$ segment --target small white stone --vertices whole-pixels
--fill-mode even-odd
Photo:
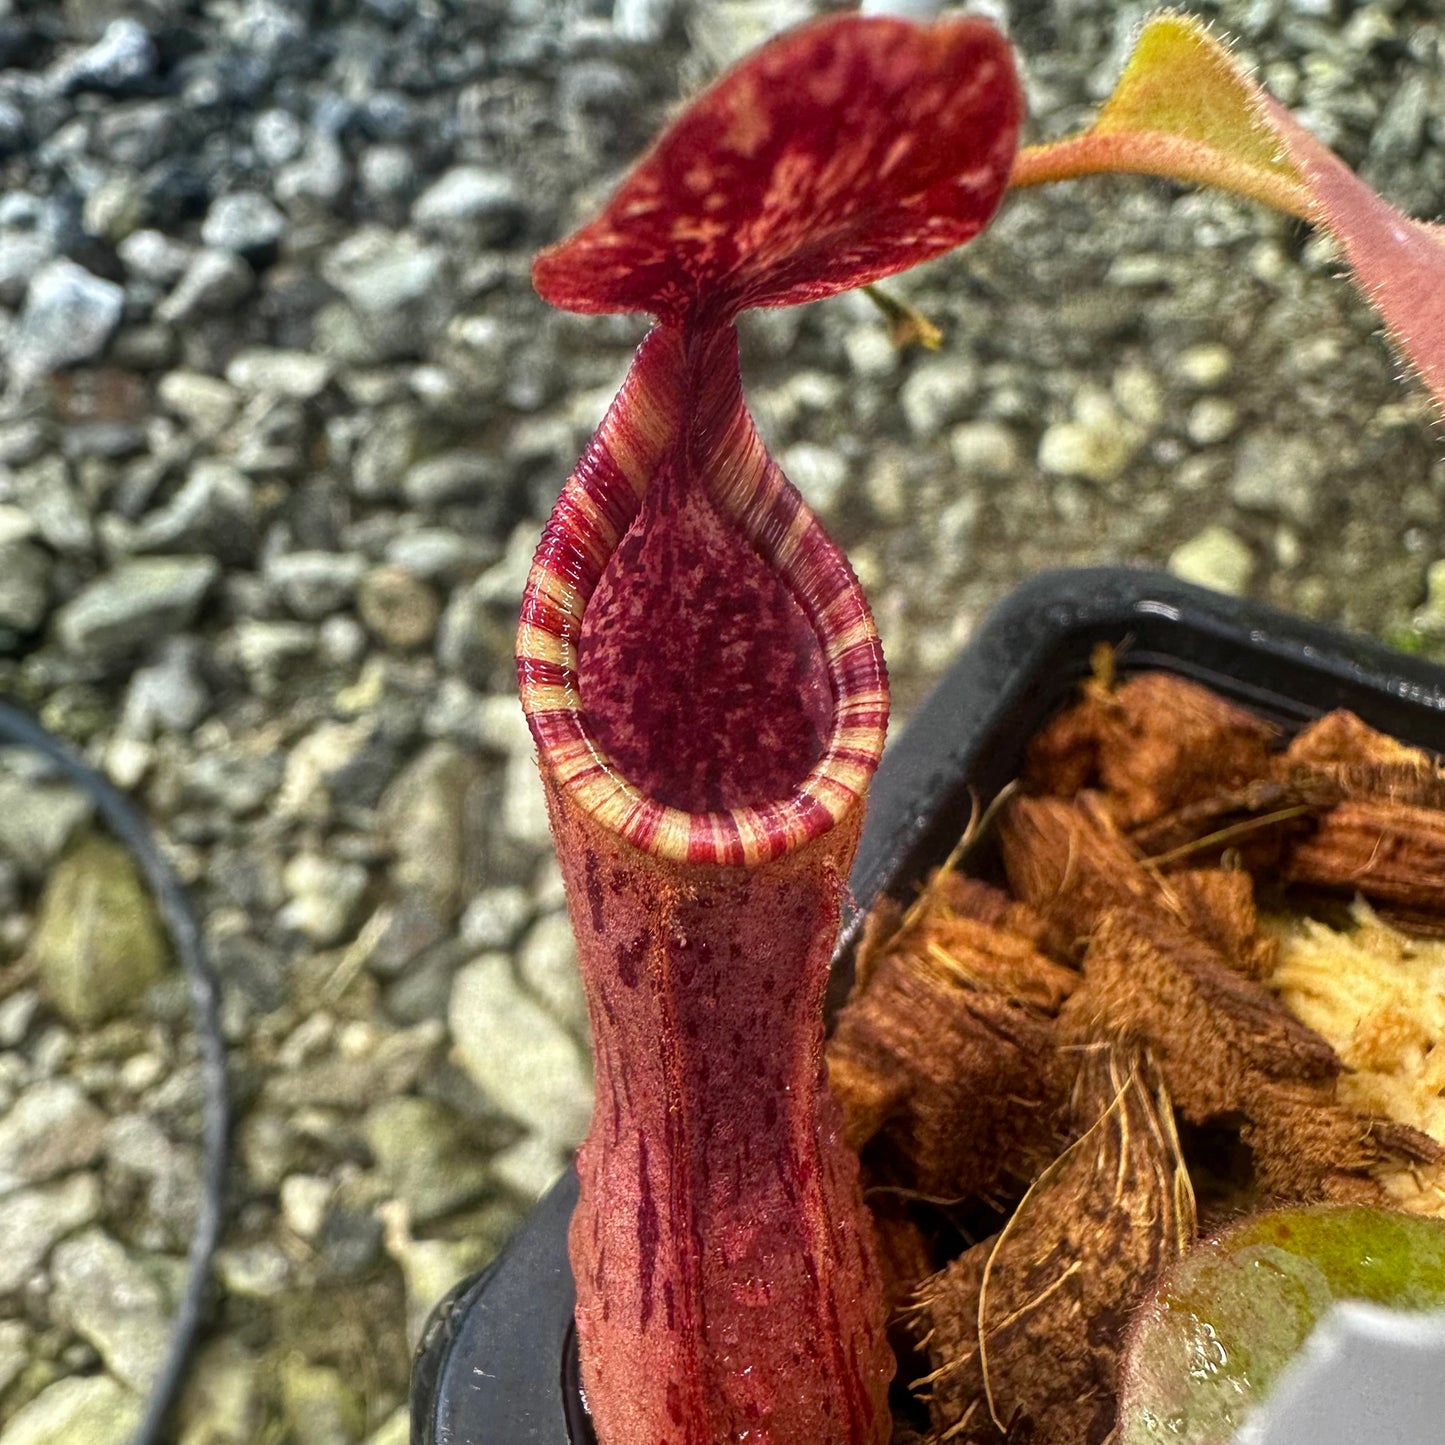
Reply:
[[[126,1445],[139,1425],[142,1411],[142,1399],[105,1375],[61,1379],[47,1388],[21,1409],[6,1424],[0,1440],[5,1445]]]
[[[125,790],[133,789],[140,783],[149,769],[154,758],[154,748],[147,742],[136,738],[114,737],[106,749],[104,759],[105,772],[117,786]]]
[[[551,835],[545,797],[535,758],[529,753],[516,753],[509,758],[504,774],[501,819],[503,828],[507,836],[518,843],[540,849],[550,846]]]
[[[256,1245],[223,1249],[216,1253],[216,1268],[224,1287],[233,1294],[246,1298],[262,1300],[275,1298],[287,1288],[291,1273],[290,1261],[283,1251],[274,1244],[262,1243]]]
[[[0,548],[15,542],[31,540],[39,530],[34,518],[21,507],[8,504],[0,504]]]
[[[1123,429],[1071,421],[1054,424],[1046,430],[1040,442],[1037,464],[1047,473],[1062,476],[1075,476],[1099,482],[1113,481],[1121,476],[1137,452],[1137,445]]]
[[[1174,376],[1181,384],[1201,391],[1214,389],[1227,380],[1233,370],[1234,358],[1229,349],[1221,344],[1207,343],[1187,348],[1175,357],[1172,369]]]
[[[990,419],[960,423],[949,435],[950,452],[955,465],[964,476],[990,480],[1001,480],[1016,474],[1023,459],[1014,433],[1004,424]]]
[[[29,1341],[29,1332],[24,1324],[16,1320],[0,1321],[0,1396],[4,1395],[9,1386],[25,1367],[30,1358]]]
[[[314,1240],[323,1227],[333,1191],[332,1181],[319,1176],[297,1174],[286,1177],[280,1185],[279,1196],[282,1216],[289,1228],[299,1237],[308,1241]]]
[[[537,1135],[528,1135],[497,1154],[492,1161],[492,1172],[499,1182],[524,1199],[538,1199],[556,1180],[566,1168],[567,1158],[553,1144]]]
[[[522,990],[512,974],[511,961],[504,953],[484,954],[461,970],[454,980],[448,1015],[458,1063],[497,1105],[558,1148],[572,1148],[584,1137],[591,1110],[591,1086],[588,1067],[580,1045],[542,1006]],[[526,1049],[499,1047],[499,1040],[527,1040]]]
[[[1169,559],[1168,570],[1181,579],[1231,595],[1240,595],[1248,589],[1256,567],[1254,556],[1249,546],[1223,525],[1214,524],[1208,527],[1175,550]]]
[[[547,1007],[554,1017],[575,1032],[584,1033],[587,1027],[587,1009],[570,921],[565,912],[550,912],[539,917],[524,938],[518,951],[518,967],[523,982]]]
[[[899,389],[899,402],[911,433],[918,438],[931,438],[949,424],[961,419],[978,390],[978,374],[973,364],[960,354],[917,365]]]
[[[203,438],[210,438],[220,433],[234,417],[241,400],[236,389],[221,379],[196,372],[176,371],[163,376],[157,388],[157,398],[167,410],[182,418]]]
[[[467,905],[459,925],[460,935],[464,943],[478,950],[496,950],[510,947],[525,925],[532,910],[532,904],[526,890],[519,886],[485,889]]]
[[[1415,627],[1433,637],[1445,637],[1445,557],[1430,564],[1426,574],[1426,601],[1414,619]]]
[[[898,368],[899,352],[883,330],[876,326],[869,325],[851,329],[845,337],[844,346],[850,366],[856,376],[865,379],[876,379],[890,375]]]
[[[57,1317],[92,1345],[115,1376],[140,1393],[149,1389],[167,1354],[170,1337],[170,1305],[147,1265],[115,1240],[96,1227],[57,1246],[52,1257],[53,1304]]]
[[[1132,365],[1122,367],[1115,373],[1112,382],[1112,393],[1114,401],[1126,417],[1147,432],[1153,431],[1160,424],[1164,409],[1163,393],[1157,377],[1151,370],[1142,366]]]
[[[96,276],[74,262],[64,258],[50,261],[30,278],[25,304],[10,347],[12,375],[22,388],[65,366],[90,359],[102,352],[120,321],[124,306],[124,287]]]
[[[141,1053],[128,1058],[121,1067],[119,1078],[122,1088],[132,1094],[139,1094],[152,1087],[164,1076],[167,1068],[166,1062],[160,1055],[153,1053]]]
[[[1198,446],[1210,446],[1228,439],[1237,429],[1239,422],[1238,407],[1231,401],[1222,397],[1206,396],[1197,401],[1190,410],[1186,426],[1186,430],[1190,440]]]
[[[282,396],[298,400],[309,400],[318,395],[332,378],[332,363],[326,358],[299,351],[259,347],[252,347],[241,352],[232,360],[226,371],[226,380],[240,391]]]
[[[302,853],[292,859],[283,872],[283,883],[291,899],[282,909],[278,920],[283,927],[294,929],[316,943],[324,945],[338,942],[349,930],[358,903],[367,886],[368,876],[365,867],[359,863],[326,858],[316,853]]]
[[[6,1244],[0,1255],[0,1296],[18,1291],[59,1240],[96,1220],[101,1204],[100,1180],[94,1173],[81,1172],[61,1182],[38,1189],[13,1192],[0,1199],[0,1236]]]
[[[377,1430],[367,1437],[365,1445],[407,1445],[411,1438],[410,1409],[404,1406],[395,1411]]]
[[[815,511],[826,515],[836,506],[848,478],[848,464],[834,449],[802,441],[786,449],[779,460],[783,470]]]

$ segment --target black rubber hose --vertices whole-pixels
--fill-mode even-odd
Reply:
[[[159,850],[148,823],[118,789],[20,709],[0,699],[0,741],[21,745],[43,755],[92,799],[101,818],[131,853],[150,887],[189,989],[192,1020],[197,1035],[204,1091],[202,1131],[202,1200],[189,1250],[186,1282],[173,1319],[166,1356],[153,1384],[131,1445],[156,1445],[185,1378],[207,1296],[213,1257],[222,1230],[228,1154],[229,1120],[225,1043],[220,1028],[218,985],[200,927],[186,889]]]

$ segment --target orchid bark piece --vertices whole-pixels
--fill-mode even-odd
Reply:
[[[657,317],[612,408],[557,502],[527,584],[517,648],[522,699],[537,745],[591,1013],[598,1094],[592,1129],[577,1159],[582,1192],[570,1235],[584,1389],[601,1445],[881,1445],[890,1436],[885,1394],[893,1371],[868,1220],[823,1073],[821,1004],[847,876],[887,722],[887,679],[873,622],[851,569],[757,438],[740,389],[734,316],[745,307],[790,305],[868,283],[963,243],[985,225],[1000,201],[1015,150],[1022,103],[1006,41],[978,20],[928,26],[848,16],[806,26],[757,52],[695,102],[626,178],[602,216],[538,258],[533,278],[545,299],[576,312],[649,311]]]
[[[1017,158],[1010,185],[1021,187],[1104,172],[1137,172],[1225,188],[1325,228],[1343,248],[1357,286],[1379,311],[1399,352],[1418,373],[1440,406],[1445,407],[1445,226],[1412,220],[1386,202],[1253,81],[1197,19],[1166,12],[1148,21],[1114,92],[1089,131],[1059,142],[1024,149]]]

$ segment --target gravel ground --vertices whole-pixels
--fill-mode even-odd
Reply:
[[[529,255],[588,213],[676,100],[773,25],[810,12],[803,0],[419,0],[0,0],[0,684],[134,794],[195,894],[219,968],[240,1120],[217,1302],[177,1430],[185,1445],[402,1443],[409,1341],[435,1296],[498,1248],[586,1126],[585,1014],[509,655],[516,603],[540,521],[625,369],[642,323],[550,314],[529,291]],[[1431,422],[1320,240],[1248,205],[1112,178],[1018,197],[975,246],[893,283],[946,331],[942,352],[896,354],[869,303],[856,297],[748,320],[744,367],[761,426],[783,464],[849,548],[876,604],[903,719],[989,605],[1034,569],[1068,562],[1142,562],[1445,654],[1445,467]],[[86,802],[15,756],[0,779],[0,1445],[122,1445],[155,1368],[196,1203],[199,1074],[181,986],[127,859],[91,828]],[[1420,216],[1445,210],[1445,30],[1436,0],[1235,0],[1189,5],[1234,35],[1270,87],[1384,192]],[[1079,0],[994,0],[1024,54],[1036,135],[1076,128],[1106,92],[1148,4]]]

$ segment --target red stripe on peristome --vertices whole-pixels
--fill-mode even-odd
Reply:
[[[571,480],[572,484],[582,488],[606,515],[607,519],[620,533],[629,524],[639,505],[637,494],[612,453],[615,434],[623,428],[620,421],[615,421],[608,434],[599,433],[588,447]]]
[[[521,623],[559,638],[568,635],[575,625],[575,618],[572,613],[560,607],[550,599],[544,596],[531,583],[524,592],[519,613]]]
[[[804,504],[800,495],[776,465],[769,468],[769,474],[776,472],[776,481],[771,474],[764,479],[763,488],[771,482],[775,488],[768,496],[764,508],[749,529],[754,544],[768,557],[776,558],[780,546]],[[806,546],[809,534],[805,530],[799,547]]]
[[[519,669],[524,669],[526,686],[535,689],[559,687],[575,690],[577,686],[577,676],[574,669],[558,662],[527,655],[519,655],[518,660]]]
[[[621,530],[609,537],[596,525],[593,518],[574,498],[569,487],[558,497],[549,526],[572,564],[564,574],[587,596],[591,595],[621,534]]]
[[[809,839],[817,837],[834,825],[835,820],[830,812],[820,800],[811,796],[805,795],[799,797],[796,812],[805,837]]]
[[[876,761],[876,754],[871,750],[841,747],[829,748],[828,757],[831,764],[836,765],[840,764],[856,766],[865,769],[871,768]]]
[[[724,812],[711,812],[692,816],[689,823],[688,862],[696,864],[708,863],[741,866],[746,860],[736,818],[731,814]]]
[[[870,636],[849,647],[831,660],[832,675],[843,696],[849,693],[862,691],[875,685],[886,686],[886,668],[879,639],[875,636]]]
[[[881,734],[885,732],[889,719],[889,708],[885,703],[859,704],[840,708],[839,713],[840,724],[849,728],[869,728]]]
[[[552,709],[544,711],[531,711],[527,713],[527,721],[540,750],[546,750],[563,747],[573,743],[585,736],[579,725],[578,714],[570,709]]]
[[[850,568],[838,580],[837,590],[828,592],[820,610],[818,622],[821,631],[827,636],[835,637],[849,630],[859,620],[870,615],[863,597]]]
[[[641,799],[622,830],[623,836],[635,847],[644,852],[649,852],[655,839],[662,820],[663,810],[660,805],[648,799]]]

